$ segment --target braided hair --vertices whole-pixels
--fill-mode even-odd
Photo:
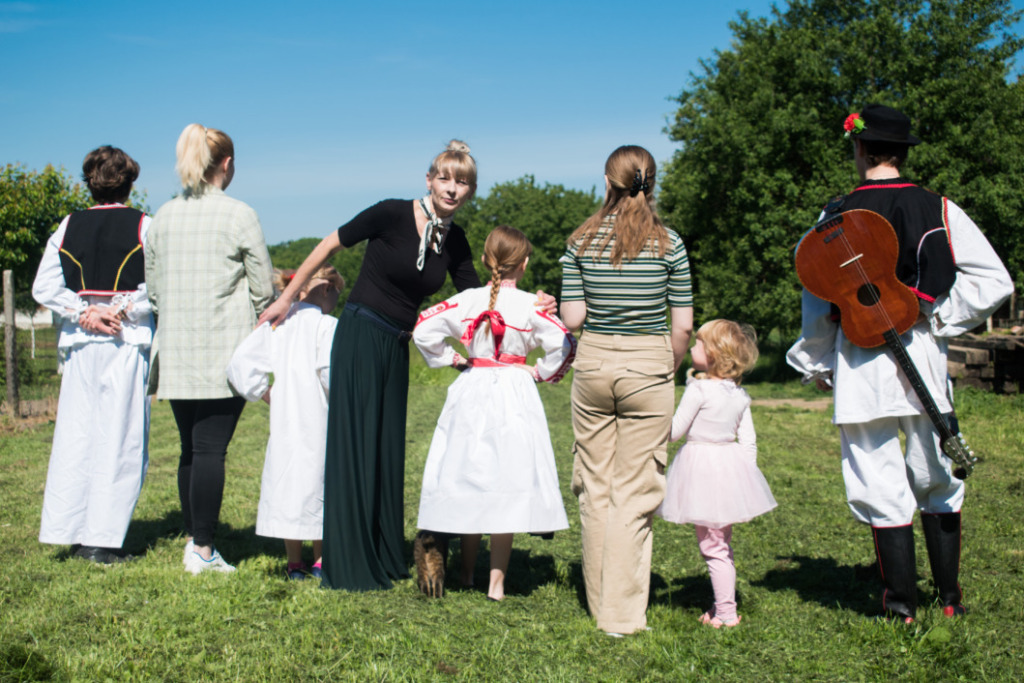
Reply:
[[[499,225],[491,231],[486,239],[484,247],[484,263],[491,272],[491,289],[488,310],[494,310],[501,285],[501,281],[515,272],[532,253],[533,247],[529,240],[524,233],[508,225]]]

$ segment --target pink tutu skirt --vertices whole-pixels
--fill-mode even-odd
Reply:
[[[686,443],[680,450],[668,471],[666,497],[656,513],[666,520],[681,524],[688,523],[713,528],[721,528],[729,525],[748,521],[775,508],[777,504],[764,477],[748,453],[737,442],[719,443]]]

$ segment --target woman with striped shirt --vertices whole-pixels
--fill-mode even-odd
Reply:
[[[563,258],[562,320],[572,330],[583,328],[576,361],[572,393],[573,426],[576,440],[572,487],[579,500],[582,530],[582,559],[588,606],[600,629],[615,637],[645,629],[650,577],[653,514],[664,497],[667,445],[674,404],[674,374],[686,354],[692,327],[692,294],[687,253],[680,237],[662,224],[654,209],[655,161],[648,151],[638,146],[622,146],[612,153],[605,165],[606,196],[603,206],[571,235]]]

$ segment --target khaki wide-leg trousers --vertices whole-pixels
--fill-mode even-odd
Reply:
[[[600,630],[628,634],[645,628],[649,593],[653,514],[664,498],[666,451],[674,402],[673,357],[668,336],[602,335],[584,332],[579,346],[572,388],[572,415],[576,442],[572,487],[579,500],[582,530],[582,560],[588,606]]]

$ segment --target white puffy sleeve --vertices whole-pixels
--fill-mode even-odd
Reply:
[[[836,362],[836,341],[839,324],[832,320],[830,303],[813,295],[805,289],[802,295],[802,325],[801,336],[788,351],[786,357],[787,363],[803,376],[802,381],[806,384],[834,370]]]
[[[413,332],[413,341],[431,368],[438,368],[453,365],[456,351],[447,341],[448,337],[459,338],[462,332],[461,323],[464,310],[461,303],[462,298],[459,294],[449,299],[424,310],[420,315]]]
[[[687,435],[697,414],[703,402],[703,394],[699,381],[691,377],[687,379],[685,389],[679,405],[672,418],[669,442],[677,441]]]
[[[269,388],[269,380],[271,372],[271,338],[272,330],[269,323],[264,323],[258,327],[235,349],[227,368],[227,378],[232,387],[248,401],[259,401]]]
[[[318,323],[315,365],[319,380],[325,392],[329,391],[330,379],[330,368],[331,352],[338,319],[330,315],[324,315]]]
[[[87,304],[78,294],[67,287],[59,254],[70,216],[66,216],[48,240],[32,288],[33,298],[41,305],[49,309],[62,319],[77,323],[81,313],[87,308]]]
[[[1013,283],[1004,265],[982,232],[960,207],[945,198],[951,246],[957,269],[955,281],[949,292],[936,300],[932,308],[931,327],[933,334],[940,337],[952,337],[967,332],[980,324],[1013,293]]]
[[[532,332],[536,345],[543,348],[545,355],[536,362],[537,377],[541,381],[556,383],[561,380],[568,371],[575,357],[577,345],[576,340],[559,318],[540,309],[534,309],[531,315]]]

